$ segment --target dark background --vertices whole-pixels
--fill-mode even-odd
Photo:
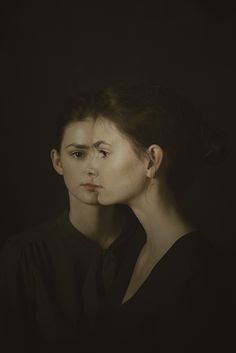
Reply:
[[[223,129],[227,136],[230,154],[227,161],[220,165],[206,168],[188,195],[188,212],[194,220],[208,235],[229,260],[233,259],[236,247],[235,232],[235,131],[236,125],[235,112],[235,72],[236,50],[235,46],[236,20],[233,2],[223,1],[158,1],[152,2],[135,0],[135,2],[121,1],[100,2],[77,1],[76,5],[67,1],[51,3],[36,2],[26,3],[21,1],[10,3],[1,8],[1,83],[2,89],[1,142],[2,208],[2,241],[16,233],[57,215],[65,207],[66,193],[61,178],[53,171],[49,157],[49,153],[53,136],[53,118],[58,108],[58,102],[76,86],[87,88],[119,82],[135,82],[149,79],[158,81],[183,93],[206,112],[209,120],[216,126]]]

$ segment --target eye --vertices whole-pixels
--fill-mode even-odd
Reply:
[[[71,152],[71,156],[76,159],[81,159],[85,158],[86,154],[86,152],[84,151],[77,151],[72,153]]]
[[[98,151],[102,156],[102,158],[107,158],[110,153],[108,151],[102,150],[98,150]]]

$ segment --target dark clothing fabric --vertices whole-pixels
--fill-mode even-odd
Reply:
[[[0,320],[3,325],[1,332],[0,348],[5,352],[80,352],[84,353],[149,352],[215,352],[223,345],[223,351],[227,351],[228,338],[222,330],[227,323],[226,314],[227,310],[226,299],[228,294],[227,289],[225,297],[220,261],[204,235],[197,231],[183,236],[173,245],[154,268],[148,278],[128,302],[121,304],[137,258],[146,238],[143,228],[131,213],[125,231],[107,250],[103,250],[95,243],[78,232],[69,221],[68,211],[57,219],[11,238],[6,245],[1,255],[0,280]]]
[[[96,332],[92,333],[94,347],[89,350],[92,352],[151,352],[217,352],[228,351],[231,338],[229,320],[230,316],[228,312],[229,308],[230,295],[221,265],[215,251],[204,235],[199,232],[195,231],[180,238],[168,251],[154,268],[147,279],[132,298],[112,311],[104,309],[100,318],[95,326]]]
[[[107,250],[102,250],[100,246],[80,233],[69,221],[68,211],[65,211],[59,218],[12,237],[8,241],[1,254],[0,263],[0,314],[1,330],[0,349],[5,352],[16,352],[20,351],[29,352],[84,352],[90,338],[89,334],[95,318],[108,295],[111,303],[121,301],[130,278],[137,256],[145,241],[145,237],[142,227],[130,211],[126,226],[122,234]]]

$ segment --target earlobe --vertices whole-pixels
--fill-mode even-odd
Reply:
[[[148,163],[147,162],[146,175],[150,178],[154,178],[156,175],[161,165],[163,157],[163,152],[162,148],[158,145],[151,145],[148,149],[146,153],[147,153]]]
[[[63,168],[61,163],[61,159],[59,154],[56,149],[52,149],[50,153],[51,161],[52,161],[53,167],[55,170],[59,175],[63,175]]]

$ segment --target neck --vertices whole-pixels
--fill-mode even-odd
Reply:
[[[91,205],[79,202],[70,202],[69,218],[74,227],[80,231],[84,235],[98,243],[102,248],[108,248],[111,244],[121,233],[124,222],[124,211],[120,206],[116,205],[111,206]]]
[[[158,256],[161,257],[174,243],[178,239],[182,236],[194,230],[194,227],[189,224],[181,214],[173,202],[169,201],[164,202],[163,199],[158,191],[158,187],[154,184],[152,187],[145,191],[145,194],[141,195],[129,205],[143,226],[145,230],[147,238],[145,248],[147,250],[149,258]]]

